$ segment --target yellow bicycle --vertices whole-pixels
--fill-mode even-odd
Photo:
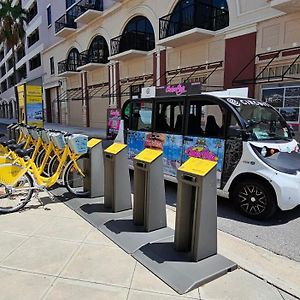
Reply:
[[[12,163],[0,164],[0,213],[8,213],[17,211],[24,207],[31,199],[34,190],[46,190],[55,185],[62,173],[64,184],[68,191],[77,196],[88,196],[89,191],[85,189],[84,182],[84,164],[86,159],[88,159],[87,152],[87,136],[81,135],[56,133],[50,136],[55,147],[62,150],[57,168],[54,174],[50,177],[42,176],[41,171],[36,165],[33,159],[30,156],[34,153],[34,148],[24,149],[16,149],[15,152],[19,158],[16,162]]]

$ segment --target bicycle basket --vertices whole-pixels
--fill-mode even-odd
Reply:
[[[28,129],[24,126],[20,126],[20,130],[23,134],[26,138],[29,134],[29,133]]]
[[[68,138],[68,144],[72,152],[76,153],[77,154],[83,154],[87,153],[88,149],[87,144],[88,140],[88,136],[79,134],[74,134]]]
[[[52,135],[51,133],[51,138],[55,146],[56,147],[62,150],[63,148],[64,150],[65,144],[66,146],[65,139],[62,133],[53,133]]]
[[[39,131],[38,133],[37,129],[29,129],[29,132],[30,134],[34,140],[38,140],[39,136]]]
[[[45,131],[47,130],[42,130],[42,132],[41,136],[44,143],[49,144],[51,140],[50,139],[49,132]]]

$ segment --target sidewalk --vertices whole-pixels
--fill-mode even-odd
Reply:
[[[81,127],[74,126],[62,124],[50,123],[45,123],[45,128],[48,129],[61,130],[66,131],[70,133],[78,133],[85,134],[91,137],[99,138],[104,139],[106,138],[106,131],[102,129],[93,128]],[[8,125],[13,123],[17,123],[17,119],[0,119],[0,124]]]
[[[219,253],[238,263],[240,268],[183,296],[179,295],[171,289],[102,234],[63,203],[50,201],[46,194],[40,193],[39,197],[46,204],[44,209],[35,198],[28,206],[27,209],[18,213],[0,216],[0,286],[1,290],[0,299],[70,299],[75,300],[90,299],[128,299],[132,300],[145,299],[165,300],[172,299],[194,299],[263,300],[289,300],[296,299],[287,293],[300,296],[300,264],[274,254],[268,251],[219,231],[218,236]],[[173,228],[175,223],[175,208],[167,207],[168,225]]]

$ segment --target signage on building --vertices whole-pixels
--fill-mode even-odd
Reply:
[[[107,119],[107,138],[110,139],[114,139],[117,135],[119,130],[121,119],[121,110],[119,109],[108,109],[107,114],[108,112]]]
[[[26,110],[27,124],[32,126],[43,127],[43,106],[42,91],[42,87],[37,85],[26,85]]]

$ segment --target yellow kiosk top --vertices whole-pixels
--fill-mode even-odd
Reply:
[[[107,153],[116,155],[117,154],[127,147],[127,145],[118,143],[115,143],[113,144],[107,148],[104,152]]]
[[[135,155],[135,159],[145,162],[150,163],[152,162],[160,156],[163,152],[160,150],[149,149],[145,149],[141,152],[136,156]]]
[[[197,158],[192,158],[192,157],[188,159],[179,169],[181,171],[189,173],[196,175],[203,176],[207,175],[217,164],[217,162],[206,160],[201,159]]]
[[[94,147],[98,144],[102,142],[102,140],[100,139],[93,138],[89,140],[87,144],[88,148],[92,148]]]

